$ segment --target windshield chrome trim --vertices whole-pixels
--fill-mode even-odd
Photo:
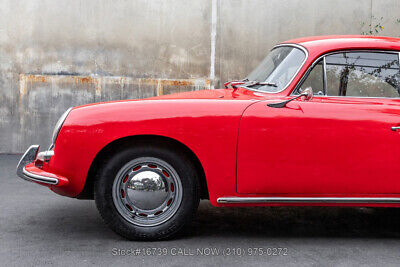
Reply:
[[[241,85],[237,87],[240,87],[249,90],[263,93],[272,94],[276,94],[282,92],[288,88],[293,81],[297,76],[302,68],[303,68],[305,63],[307,60],[309,55],[308,51],[305,47],[298,44],[290,43],[283,43],[275,46],[269,51],[271,51],[277,48],[282,47],[288,46],[289,47],[294,47],[300,49],[304,54],[305,52],[305,57],[303,61],[298,69],[289,82],[284,86],[282,90],[274,92],[269,92],[252,88]]]

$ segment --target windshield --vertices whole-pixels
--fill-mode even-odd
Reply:
[[[247,87],[271,93],[279,92],[286,88],[302,65],[306,57],[305,53],[301,49],[291,46],[279,46],[281,47],[274,48],[258,67],[253,70],[246,78],[250,81],[257,81],[265,84],[258,84],[256,83]]]

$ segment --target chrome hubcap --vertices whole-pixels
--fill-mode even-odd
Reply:
[[[120,214],[128,221],[136,225],[143,226],[152,226],[160,224],[166,221],[172,217],[178,209],[182,199],[182,187],[179,176],[171,165],[161,159],[149,157],[142,157],[129,162],[119,171],[113,185],[113,198],[114,204]]]
[[[152,210],[157,208],[161,206],[165,201],[168,196],[168,184],[166,180],[161,175],[156,172],[146,170],[133,175],[133,177],[128,179],[127,185],[126,189],[128,202],[135,203],[135,206],[143,210]],[[144,168],[148,166],[142,166]]]

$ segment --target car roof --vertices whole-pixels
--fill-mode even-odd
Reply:
[[[325,53],[331,51],[347,49],[369,49],[374,50],[378,49],[385,50],[395,50],[400,51],[400,38],[388,37],[382,37],[362,35],[330,35],[326,36],[315,36],[299,38],[286,41],[281,44],[286,44],[290,43],[300,45],[306,48],[310,54],[320,54]]]

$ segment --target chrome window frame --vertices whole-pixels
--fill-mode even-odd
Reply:
[[[297,76],[302,68],[303,68],[305,63],[307,60],[309,55],[308,51],[305,47],[298,44],[290,43],[283,43],[285,44],[280,44],[273,47],[270,51],[280,47],[294,47],[300,49],[305,55],[305,57],[301,65],[295,73],[289,82],[284,86],[282,90],[274,92],[269,92],[252,88],[244,86],[245,85],[239,85],[239,86],[248,90],[265,93],[270,94],[275,94],[280,93],[287,89],[293,81]]]
[[[314,95],[314,97],[319,97],[342,98],[348,98],[377,99],[393,99],[400,100],[400,95],[397,97],[377,97],[355,96],[331,96],[327,94],[327,90],[326,67],[326,62],[325,57],[335,54],[350,52],[361,52],[380,53],[393,54],[397,54],[399,63],[399,72],[400,70],[400,51],[395,50],[365,49],[348,49],[344,50],[339,50],[326,53],[316,58],[305,72],[302,77],[291,92],[290,95],[297,96],[298,94],[293,93],[298,90],[307,78],[310,73],[315,65],[319,62],[319,60],[323,59],[324,84],[322,85],[324,86],[323,90],[325,94],[323,95]]]
[[[326,59],[327,58],[323,57],[323,91],[325,96],[327,96],[327,81],[326,66]]]

